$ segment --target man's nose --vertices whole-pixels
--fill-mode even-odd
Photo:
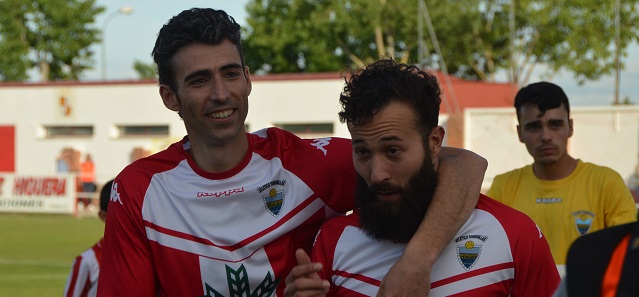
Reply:
[[[220,79],[214,79],[211,84],[211,90],[210,99],[213,100],[221,101],[225,101],[230,97],[230,93],[227,85]]]
[[[380,183],[386,181],[390,179],[391,175],[388,169],[388,165],[387,162],[383,162],[385,161],[378,157],[373,159],[371,163],[371,183],[374,184]]]
[[[542,141],[546,142],[551,141],[552,137],[551,130],[547,127],[543,127],[542,130],[541,135]]]

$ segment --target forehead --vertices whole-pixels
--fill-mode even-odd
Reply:
[[[563,104],[556,108],[548,109],[542,114],[537,105],[529,105],[531,104],[522,106],[519,110],[520,122],[523,124],[531,122],[541,121],[558,120],[568,120],[568,114]]]
[[[407,104],[398,102],[392,102],[375,114],[371,121],[358,125],[348,124],[349,130],[354,144],[360,142],[372,142],[391,139],[405,139],[415,134],[419,135],[416,128],[416,114]]]
[[[230,64],[237,64],[241,65],[241,58],[237,47],[226,38],[221,43],[213,45],[209,44],[197,43],[187,45],[179,49],[172,58],[176,79],[179,80],[190,73],[206,69],[211,70],[215,70]]]

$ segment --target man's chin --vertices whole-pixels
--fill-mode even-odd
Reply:
[[[559,158],[553,155],[544,155],[546,156],[541,156],[534,162],[536,162],[542,165],[547,166],[553,165],[557,163]]]
[[[376,215],[385,219],[390,220],[394,219],[398,215],[401,210],[401,200],[382,200],[377,197],[377,200],[371,208]]]

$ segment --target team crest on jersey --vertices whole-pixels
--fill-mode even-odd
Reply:
[[[274,180],[262,186],[257,189],[259,193],[267,192],[262,197],[266,208],[273,216],[277,217],[278,216],[283,205],[285,196],[284,194],[284,190],[277,190],[274,186],[278,185],[282,187],[286,185],[286,180]]]
[[[586,234],[590,229],[592,226],[595,215],[594,213],[587,211],[577,211],[572,213],[577,231],[582,235]]]
[[[478,241],[484,242],[487,240],[487,236],[483,235],[465,235],[457,238],[455,240],[456,243],[460,243],[457,247],[457,257],[459,262],[466,271],[469,271],[477,262],[480,256],[482,249],[482,245],[475,243]]]

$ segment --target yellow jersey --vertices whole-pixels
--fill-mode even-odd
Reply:
[[[548,240],[554,260],[557,265],[564,265],[568,250],[573,241],[581,235],[612,226],[637,221],[637,210],[630,192],[620,175],[613,170],[609,168],[578,160],[577,168],[567,177],[559,180],[540,180],[533,173],[532,164],[527,166],[496,176],[487,195],[526,214],[537,224]]]

